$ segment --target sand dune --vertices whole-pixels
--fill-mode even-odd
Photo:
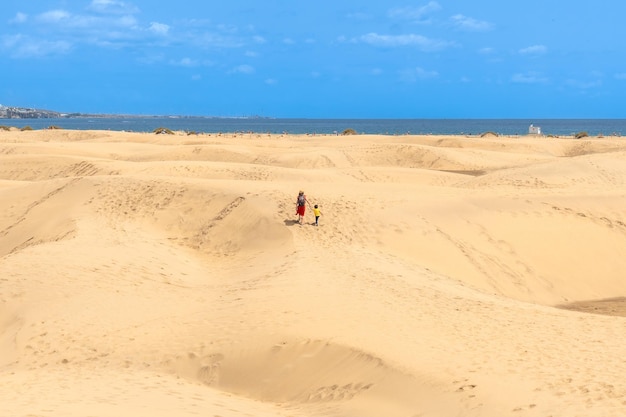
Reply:
[[[0,132],[0,416],[362,416],[366,417],[469,416],[618,416],[626,414],[626,257],[626,142],[621,138],[574,139],[414,136],[161,135],[117,132],[48,130]],[[310,208],[302,225],[297,224],[294,203],[299,188],[323,211],[319,227],[314,227]]]

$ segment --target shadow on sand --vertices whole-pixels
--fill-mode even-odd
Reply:
[[[626,297],[616,297],[607,299],[595,300],[579,301],[566,304],[557,305],[556,307],[580,312],[605,315],[626,317]]]

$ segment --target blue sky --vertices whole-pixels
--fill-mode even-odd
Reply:
[[[626,26],[623,22],[626,2],[611,0],[557,2],[549,0],[504,1],[490,0],[384,1],[363,0],[357,1],[239,0],[223,1],[199,0],[159,1],[137,0],[3,0],[0,16],[0,104],[49,109],[67,112],[147,114],[337,118],[626,118]]]

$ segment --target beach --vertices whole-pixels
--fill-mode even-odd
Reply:
[[[626,140],[622,137],[551,138],[539,136],[379,135],[165,134],[53,129],[25,131],[0,131],[0,416],[146,416],[437,417],[448,416],[593,417],[626,415]],[[300,189],[309,201],[303,225],[297,223],[295,202]],[[322,211],[318,227],[314,225],[313,203]]]

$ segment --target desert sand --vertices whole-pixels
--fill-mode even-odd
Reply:
[[[626,416],[626,139],[617,137],[584,139],[532,137],[258,135],[254,134],[197,135],[55,130],[0,132],[0,417],[311,416],[364,417],[521,416]],[[303,226],[296,223],[295,199],[300,188],[323,211],[317,228],[309,206]]]

